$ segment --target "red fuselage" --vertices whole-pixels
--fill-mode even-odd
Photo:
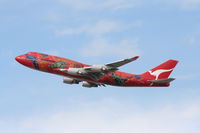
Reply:
[[[75,61],[59,57],[35,52],[29,52],[28,54],[22,55],[16,57],[16,60],[23,65],[33,69],[58,75],[71,78],[89,82],[104,84],[116,86],[125,86],[129,87],[133,86],[140,87],[153,87],[151,86],[160,87],[164,87],[169,86],[169,83],[163,84],[156,84],[149,81],[145,79],[146,78],[141,75],[138,75],[130,74],[118,71],[107,73],[109,74],[106,74],[101,78],[97,81],[93,80],[90,78],[86,76],[81,76],[71,75],[64,72],[61,72],[60,69],[78,68],[89,67],[90,65],[83,64]]]

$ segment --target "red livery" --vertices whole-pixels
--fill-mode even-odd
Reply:
[[[158,66],[143,74],[139,75],[130,74],[118,71],[118,68],[139,58],[138,56],[120,61],[112,63],[101,65],[88,65],[84,64],[71,60],[55,56],[40,53],[34,52],[29,52],[29,53],[22,55],[16,57],[16,60],[23,65],[28,67],[34,69],[41,71],[63,76],[64,78],[63,82],[69,84],[79,84],[81,81],[83,87],[95,87],[109,85],[115,86],[136,87],[167,87],[171,84],[169,83],[175,79],[173,78],[168,78],[171,73],[174,69],[178,62],[179,61],[173,60],[169,60],[162,64]]]

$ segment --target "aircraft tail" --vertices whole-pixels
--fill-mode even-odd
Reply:
[[[167,80],[170,75],[176,66],[178,62],[179,61],[173,60],[169,60],[160,65],[141,75],[143,78],[147,80],[157,81],[161,82],[159,81],[165,82],[169,81],[169,82],[173,81],[171,79]]]

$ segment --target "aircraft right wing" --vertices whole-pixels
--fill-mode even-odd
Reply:
[[[137,60],[139,57],[140,56],[136,56],[132,58],[131,58],[116,62],[103,65],[93,65],[88,67],[78,68],[61,69],[60,70],[60,71],[65,72],[72,75],[77,75],[90,77],[91,79],[96,80],[100,79],[104,74],[109,74],[107,73],[113,72],[118,70],[118,67],[120,67],[133,61]]]

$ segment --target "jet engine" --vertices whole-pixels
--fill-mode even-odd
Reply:
[[[89,88],[94,87],[98,87],[98,85],[93,83],[88,83],[90,82],[83,81],[83,82],[82,86],[85,87]]]
[[[92,65],[90,68],[91,71],[98,72],[109,72],[119,70],[116,68],[104,65]]]
[[[68,84],[79,84],[80,81],[78,80],[66,77],[64,77],[63,82],[63,83]]]
[[[85,71],[83,69],[79,68],[69,68],[68,70],[67,68],[67,73],[71,75],[84,75],[85,73]]]

